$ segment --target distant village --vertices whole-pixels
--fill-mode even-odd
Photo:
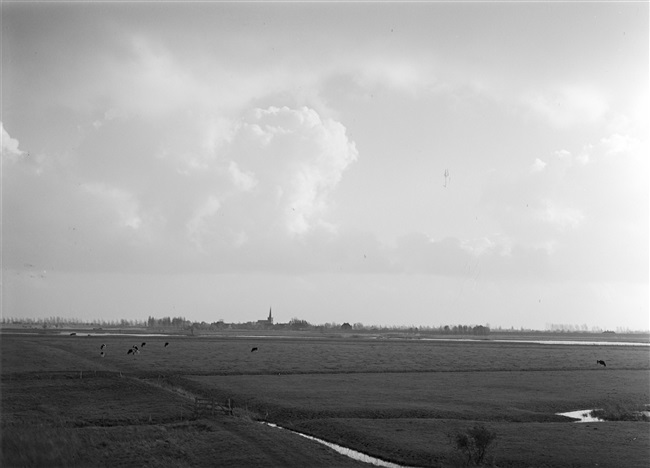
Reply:
[[[559,324],[551,323],[546,325],[545,330],[539,330],[513,327],[505,328],[487,325],[471,325],[455,324],[434,326],[372,325],[355,322],[312,324],[306,320],[295,317],[285,323],[275,323],[272,308],[269,308],[268,317],[254,321],[231,323],[226,322],[222,319],[209,323],[205,321],[199,322],[189,320],[184,317],[167,317],[157,318],[150,316],[145,320],[132,319],[110,320],[82,320],[54,316],[46,318],[23,318],[1,317],[0,323],[2,327],[41,329],[41,330],[74,328],[98,330],[103,329],[145,329],[152,332],[167,332],[186,333],[191,335],[230,330],[258,330],[262,331],[285,330],[323,332],[328,331],[371,332],[378,333],[397,332],[411,334],[434,335],[461,335],[484,336],[494,333],[523,333],[537,332],[560,333],[602,333],[606,334],[625,333],[644,333],[648,331],[640,331],[619,327],[614,331],[585,325]]]
[[[438,327],[390,326],[365,325],[359,322],[353,323],[329,323],[314,325],[303,319],[293,318],[285,323],[276,323],[273,314],[272,308],[269,308],[268,316],[260,320],[236,323],[228,323],[221,319],[214,322],[193,322],[183,317],[168,317],[156,318],[150,315],[146,321],[140,320],[129,320],[123,319],[118,321],[65,319],[60,317],[55,317],[36,319],[19,319],[3,317],[0,324],[42,329],[55,328],[83,328],[96,330],[120,328],[125,329],[144,328],[152,332],[185,332],[191,335],[230,330],[283,330],[323,332],[328,331],[383,332],[398,331],[404,333],[434,333],[466,335],[486,335],[490,333],[490,326],[478,325],[446,325]]]

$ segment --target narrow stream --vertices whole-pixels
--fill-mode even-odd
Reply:
[[[261,423],[274,428],[286,430],[324,445],[347,457],[363,462],[386,468],[418,468],[405,465],[401,465],[383,460],[354,450],[349,448],[345,447],[293,430],[284,428],[275,424],[267,422],[263,422]]]

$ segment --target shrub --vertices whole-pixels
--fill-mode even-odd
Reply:
[[[466,457],[466,465],[472,463],[475,465],[481,465],[484,461],[490,447],[496,438],[497,434],[481,425],[477,425],[461,433],[456,434],[455,441],[455,448]]]
[[[648,415],[646,406],[642,404],[626,404],[617,403],[613,404],[607,404],[601,409],[592,410],[590,415],[608,421],[650,421],[650,417]]]

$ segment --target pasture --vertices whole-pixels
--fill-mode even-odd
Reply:
[[[459,466],[463,464],[452,444],[454,435],[479,423],[497,433],[496,446],[490,451],[489,463],[500,467],[585,466],[647,466],[650,459],[650,423],[639,421],[576,423],[555,413],[616,405],[634,409],[650,402],[650,348],[646,347],[406,340],[378,340],[343,337],[183,337],[100,336],[2,333],[2,466],[366,466],[307,439],[259,424],[255,420],[265,420],[393,462],[411,466]],[[213,416],[193,415],[193,396],[234,401],[235,417],[220,413]],[[126,354],[133,345],[141,347],[138,355]],[[596,364],[597,358],[607,361],[607,368]],[[105,357],[100,356],[100,344],[106,344]]]

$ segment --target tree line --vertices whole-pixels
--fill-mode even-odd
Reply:
[[[312,331],[334,331],[338,330],[360,332],[387,333],[394,332],[412,334],[473,335],[483,336],[490,334],[490,327],[481,325],[468,325],[412,326],[365,325],[360,322],[352,323],[346,322],[342,324],[334,322],[322,324],[312,324],[306,320],[295,317],[288,322],[271,324],[258,321],[253,321],[234,323],[227,323],[222,319],[212,322],[194,322],[182,316],[174,317],[167,316],[158,318],[150,315],[146,320],[132,319],[108,320],[96,319],[88,320],[54,316],[45,318],[23,318],[1,317],[0,324],[21,324],[25,326],[46,328],[79,327],[87,327],[100,328],[105,327],[165,329],[194,330],[214,331],[228,329],[238,329],[247,330],[256,329],[279,330]]]

